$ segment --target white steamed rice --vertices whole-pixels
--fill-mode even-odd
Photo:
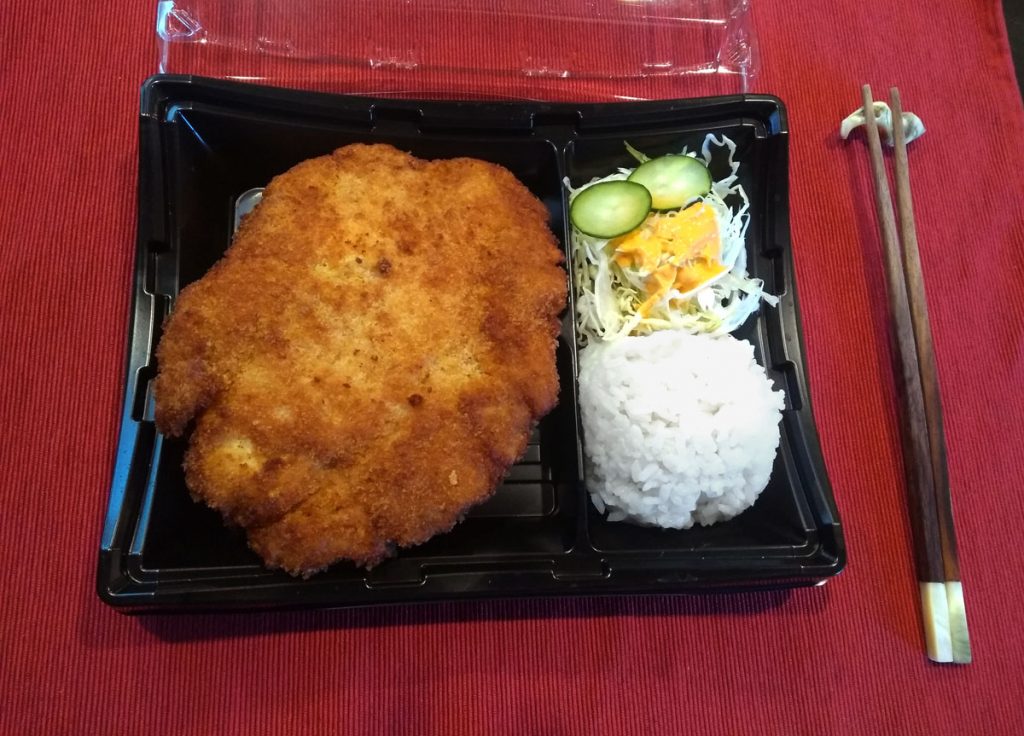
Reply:
[[[579,399],[583,425],[589,489],[596,507],[614,521],[623,520],[669,528],[689,528],[695,523],[706,525],[732,518],[752,505],[768,483],[780,438],[779,424],[784,403],[784,393],[774,390],[762,367],[754,360],[752,344],[729,336],[717,337],[671,330],[624,338],[611,342],[593,342],[580,352]]]

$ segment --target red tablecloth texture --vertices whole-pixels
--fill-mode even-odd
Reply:
[[[0,6],[0,554],[5,561],[0,614],[0,734],[235,734],[314,733],[644,734],[1024,733],[1024,604],[1020,449],[1024,441],[1024,119],[998,3],[987,0],[942,0],[882,5],[849,0],[814,3],[758,1],[754,10],[764,69],[754,88],[785,99],[791,129],[792,232],[815,413],[848,544],[849,568],[823,588],[768,594],[464,603],[349,611],[126,617],[107,608],[95,594],[95,567],[116,439],[134,243],[138,91],[157,63],[152,37],[154,3],[21,3],[5,0]],[[933,665],[924,657],[889,362],[883,276],[865,145],[837,139],[838,122],[857,106],[864,81],[881,97],[893,83],[929,130],[910,150],[921,249],[945,411],[950,467],[975,663],[965,667]]]

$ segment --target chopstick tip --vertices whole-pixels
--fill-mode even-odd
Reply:
[[[941,582],[921,582],[920,586],[923,622],[927,655],[930,660],[941,663],[953,662],[953,646],[951,637],[946,586]]]
[[[949,618],[950,634],[952,646],[952,662],[960,664],[969,664],[972,660],[972,655],[961,581],[947,581],[945,584]]]

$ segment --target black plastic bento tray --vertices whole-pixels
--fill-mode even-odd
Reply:
[[[157,76],[144,83],[141,100],[137,251],[123,412],[109,504],[100,547],[98,590],[104,601],[126,611],[358,605],[482,597],[714,591],[818,584],[840,571],[845,563],[844,543],[811,411],[789,237],[787,121],[780,99],[754,95],[634,103],[576,104],[415,101],[318,94],[182,76]],[[455,529],[366,571],[342,562],[305,581],[264,567],[246,545],[242,530],[225,527],[218,513],[190,499],[181,466],[186,440],[161,437],[154,429],[151,388],[161,324],[180,288],[202,276],[230,244],[238,198],[299,162],[354,142],[386,142],[424,158],[473,156],[506,166],[548,207],[552,229],[564,245],[568,243],[566,176],[576,185],[630,163],[623,140],[652,155],[698,147],[707,132],[726,133],[737,143],[741,181],[751,199],[747,268],[781,299],[777,307],[765,306],[734,335],[750,340],[772,380],[786,392],[781,444],[769,484],[755,505],[732,521],[688,530],[662,530],[606,521],[591,504],[585,486],[575,380],[576,353],[572,306],[566,312],[557,355],[561,384],[560,405],[540,423],[527,452],[491,500],[472,511]]]

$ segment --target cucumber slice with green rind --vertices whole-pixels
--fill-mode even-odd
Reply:
[[[652,208],[658,210],[669,210],[679,208],[696,199],[707,194],[711,190],[712,180],[709,170],[701,160],[685,155],[666,155],[647,161],[636,168],[628,178],[629,181],[641,184],[650,191],[652,198]]]
[[[575,196],[570,207],[570,218],[573,225],[584,234],[603,239],[610,239],[630,232],[643,222],[651,209],[652,197],[647,188],[641,184],[622,180],[595,183]]]

